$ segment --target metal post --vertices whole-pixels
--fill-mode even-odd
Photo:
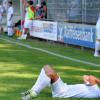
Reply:
[[[38,4],[41,5],[41,0],[38,0]]]
[[[22,6],[22,0],[20,0],[20,11],[21,23],[23,19],[22,15],[23,17],[23,13],[22,9],[23,11]],[[22,30],[22,22],[21,24],[21,32]]]
[[[84,21],[84,0],[82,0],[82,24]]]
[[[87,21],[86,22],[87,17],[86,19],[87,15],[87,0],[85,0],[85,24]]]
[[[87,9],[86,2],[87,4],[86,0],[82,0],[82,23],[86,23],[86,16],[87,18],[86,11]]]

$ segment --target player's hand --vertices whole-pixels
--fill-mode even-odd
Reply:
[[[93,85],[97,84],[96,79],[96,77],[92,75],[85,75],[84,74],[83,79],[85,83],[85,84],[89,85]]]

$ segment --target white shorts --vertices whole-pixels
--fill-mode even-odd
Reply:
[[[67,93],[66,95],[67,91],[66,93],[67,89],[67,85],[59,78],[56,82],[51,85],[52,91],[52,95],[53,97],[66,98],[66,97]]]
[[[100,39],[100,20],[99,18],[96,24],[96,38],[99,39]]]
[[[7,21],[7,26],[8,28],[11,27],[13,28],[14,24],[13,25],[13,20],[8,21],[10,20]]]
[[[72,85],[68,85],[65,83],[59,78],[56,82],[51,85],[52,91],[52,95],[53,97],[66,98],[71,98],[69,97],[78,98],[96,98],[100,97],[100,90],[98,86],[97,85],[89,86],[88,86],[84,84],[78,84]]]
[[[24,27],[25,28],[29,28],[30,29],[31,28],[33,24],[33,20],[25,20]]]

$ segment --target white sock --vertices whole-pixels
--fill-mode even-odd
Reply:
[[[23,27],[22,34],[25,34],[25,29]]]
[[[98,54],[98,52],[100,49],[100,42],[96,42],[95,45],[95,53]]]
[[[13,36],[14,33],[13,28],[8,28],[8,36]]]
[[[33,90],[34,93],[34,91],[38,94],[46,87],[50,84],[51,80],[45,73],[44,69],[42,69],[38,78],[35,84],[31,89],[31,94]]]

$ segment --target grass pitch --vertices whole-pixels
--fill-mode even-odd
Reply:
[[[0,39],[0,100],[21,100],[21,96],[20,93],[28,89],[30,89],[35,82],[38,75],[43,65],[48,64],[53,65],[53,66],[57,71],[60,75],[63,80],[69,84],[81,83],[82,82],[82,76],[85,74],[92,74],[98,76],[96,77],[100,77],[100,67],[79,63],[61,58],[45,53],[35,50],[30,49],[20,46],[16,44],[12,44],[7,42]],[[89,50],[82,50],[75,48],[71,47],[67,47],[62,45],[47,43],[39,41],[33,40],[29,40],[25,41],[21,41],[22,43],[30,45],[33,47],[41,48],[47,50],[58,53],[62,55],[63,55],[81,60],[98,64],[100,64],[100,58],[94,58],[93,55],[93,51]],[[89,99],[78,99],[72,98],[64,99],[52,98],[51,96],[51,92],[50,88],[47,88],[43,90],[38,97],[33,100],[37,100],[79,100],[91,100]],[[90,99],[93,100],[100,100],[98,99]]]

